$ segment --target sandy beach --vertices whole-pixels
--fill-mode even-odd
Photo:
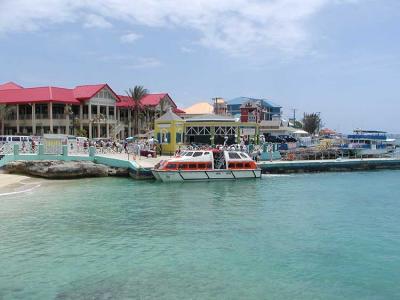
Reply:
[[[0,192],[1,192],[14,186],[18,184],[22,181],[31,178],[23,175],[7,174],[0,173]]]

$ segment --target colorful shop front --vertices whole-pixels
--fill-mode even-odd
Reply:
[[[184,120],[172,112],[168,112],[155,121],[155,132],[158,140],[161,144],[162,152],[168,154],[175,152],[181,146],[190,144],[203,145],[223,145],[226,139],[227,144],[240,143],[241,138],[250,142],[258,143],[258,129],[256,123],[248,122],[240,122],[230,116],[212,115],[213,114],[198,116]]]

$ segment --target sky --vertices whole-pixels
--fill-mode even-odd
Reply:
[[[143,85],[152,92],[168,92],[181,109],[200,101],[210,102],[213,97],[222,97],[228,100],[240,96],[267,98],[282,106],[285,116],[292,117],[295,108],[297,118],[301,118],[304,112],[320,112],[325,126],[346,133],[356,128],[372,129],[400,133],[400,37],[400,1],[392,0],[133,0],[0,0],[0,83],[13,81],[26,87],[39,86],[52,86],[71,87],[84,84],[108,83],[115,92],[124,94],[127,89],[136,85]]]

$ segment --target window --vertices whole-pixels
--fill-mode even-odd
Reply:
[[[198,166],[199,169],[205,169],[206,168],[206,164],[204,163],[199,163]]]
[[[212,164],[210,163],[208,163],[207,166],[208,169],[212,169]]]
[[[181,169],[185,169],[186,168],[186,164],[179,164],[179,167],[177,168]]]
[[[239,153],[239,154],[242,158],[246,159],[249,157],[245,157],[247,156],[243,153]]]
[[[210,152],[204,152],[204,155],[210,155]]]
[[[192,156],[193,154],[193,152],[186,152],[185,156]]]
[[[167,169],[175,169],[176,168],[176,164],[168,164],[167,167]]]
[[[236,166],[236,168],[243,168],[243,164],[241,163],[237,163]]]
[[[229,152],[228,155],[229,155],[229,159],[241,159],[238,153],[234,152]]]
[[[193,157],[197,157],[202,156],[202,152],[194,152]]]
[[[250,163],[245,163],[245,168],[250,168]]]
[[[20,142],[20,137],[12,137],[11,141],[12,140],[14,142]]]
[[[189,169],[196,169],[196,164],[189,164]]]

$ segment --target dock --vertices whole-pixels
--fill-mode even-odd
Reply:
[[[400,169],[400,158],[379,158],[357,159],[338,159],[332,160],[309,160],[287,161],[271,161],[259,162],[258,165],[262,170],[262,174],[282,174],[301,173],[324,172],[338,172],[361,171],[375,170],[394,169]]]

